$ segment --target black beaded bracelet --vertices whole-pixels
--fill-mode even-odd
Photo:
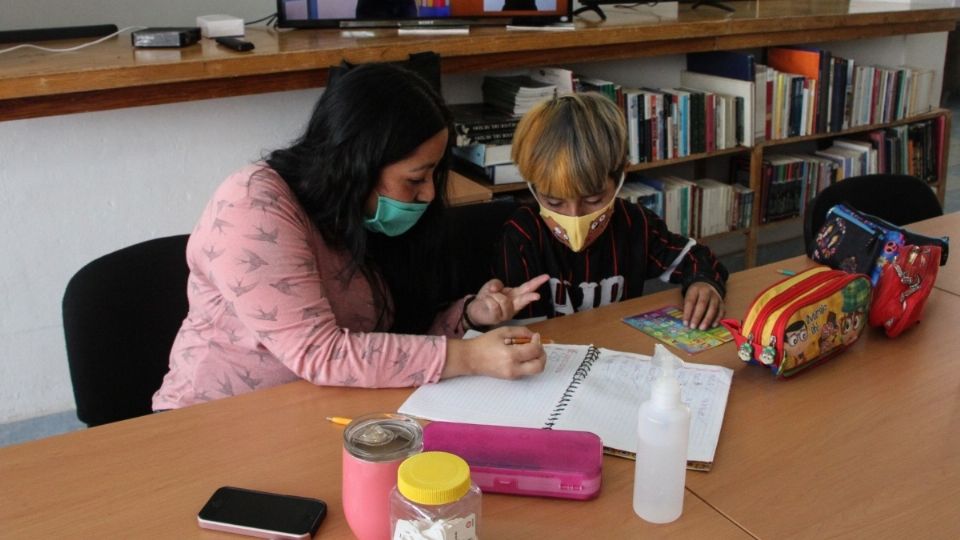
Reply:
[[[462,320],[466,328],[478,331],[486,331],[489,327],[481,325],[477,325],[472,322],[469,317],[468,312],[468,307],[471,302],[476,299],[476,295],[469,295],[465,300],[463,306],[463,311]]]

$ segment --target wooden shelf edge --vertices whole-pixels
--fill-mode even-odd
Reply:
[[[764,21],[710,22],[683,22],[661,27],[651,26],[586,28],[574,35],[528,35],[520,32],[504,40],[504,32],[472,35],[468,38],[379,40],[358,48],[352,41],[308,50],[297,50],[251,56],[249,60],[216,57],[159,66],[130,65],[112,69],[89,69],[78,79],[75,71],[53,72],[0,78],[0,121],[261,93],[324,86],[328,67],[344,59],[354,62],[390,61],[404,59],[411,51],[434,50],[441,55],[444,74],[509,68],[647,57],[696,51],[721,50],[845,39],[845,40],[951,30],[955,27],[960,8],[912,12],[907,16],[896,14],[846,16],[829,23],[817,17],[799,17],[779,22],[774,28],[764,27]],[[678,29],[689,29],[676,35]]]
[[[627,166],[626,171],[631,172],[641,171],[683,163],[695,161],[728,155],[749,152],[751,147],[743,146],[735,147],[711,152],[699,153],[677,158],[638,163],[632,163]]]
[[[931,111],[910,117],[886,123],[881,123],[855,127],[835,132],[819,133],[760,142],[756,146],[765,149],[795,143],[828,138],[836,138],[852,134],[856,134],[881,129],[914,123],[934,119],[945,114],[950,114],[949,110],[941,108],[936,108]]]
[[[751,237],[751,232],[749,228],[743,228],[701,237],[693,237],[699,242],[705,242],[714,241],[735,236]]]

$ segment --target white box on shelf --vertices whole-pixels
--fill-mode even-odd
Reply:
[[[200,28],[202,37],[207,38],[244,36],[245,32],[243,19],[223,14],[197,16],[196,23]]]

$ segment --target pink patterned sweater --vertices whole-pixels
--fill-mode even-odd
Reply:
[[[463,329],[459,323],[464,301],[460,300],[438,315],[428,336],[375,332],[376,314],[370,284],[358,271],[346,285],[339,277],[348,256],[327,246],[284,181],[271,169],[261,164],[246,167],[228,177],[215,192],[190,237],[187,245],[189,311],[171,349],[170,369],[153,398],[153,410],[171,409],[304,379],[318,385],[373,387],[415,386],[438,380],[445,362],[447,337],[461,337]]]

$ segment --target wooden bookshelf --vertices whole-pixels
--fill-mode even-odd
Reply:
[[[404,60],[412,53],[430,50],[441,54],[444,73],[465,73],[498,69],[657,56],[707,50],[732,49],[950,31],[960,17],[960,8],[910,7],[901,11],[885,11],[881,4],[875,12],[851,13],[847,0],[757,0],[734,2],[736,10],[732,15],[717,9],[692,9],[687,3],[680,6],[676,19],[658,20],[638,10],[607,8],[608,20],[601,22],[591,16],[577,17],[576,32],[514,32],[501,27],[474,27],[467,36],[398,36],[395,29],[371,30],[368,38],[333,30],[280,30],[248,27],[245,37],[256,45],[256,50],[239,55],[204,38],[199,44],[181,49],[133,49],[126,33],[73,54],[54,54],[26,49],[0,55],[0,121],[318,87],[325,85],[328,68],[345,60],[356,63]],[[63,47],[81,44],[85,40],[49,41],[49,45]]]
[[[700,161],[700,160],[747,152],[751,147],[739,146],[710,152],[691,154],[684,157],[637,163],[632,163],[625,169],[629,172],[641,171],[664,167],[677,164]]]

